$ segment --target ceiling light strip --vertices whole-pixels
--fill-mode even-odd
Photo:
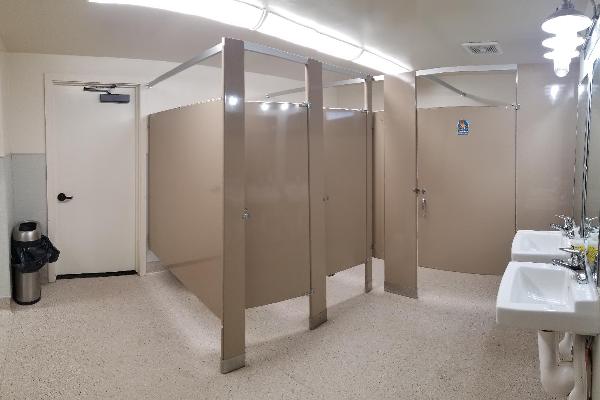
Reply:
[[[375,51],[370,51],[347,41],[302,24],[264,8],[238,0],[221,0],[209,3],[202,1],[176,0],[87,0],[94,3],[139,6],[198,16],[226,24],[257,31],[328,55],[346,60],[385,73],[394,74],[411,70],[390,57]],[[335,67],[335,72],[349,73],[356,74],[352,70]]]

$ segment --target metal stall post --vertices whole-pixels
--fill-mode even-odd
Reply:
[[[245,93],[244,70],[244,42],[227,38],[223,38],[222,65],[224,120],[223,130],[224,140],[224,213],[223,272],[223,306],[221,340],[221,373],[227,373],[245,366],[245,288],[246,284],[245,251],[245,222],[249,215],[245,207]]]
[[[366,123],[366,214],[366,249],[365,272],[365,292],[368,293],[372,290],[372,269],[373,247],[373,158],[373,110],[372,99],[373,77],[368,75],[364,80],[364,108],[367,114]]]
[[[310,215],[310,274],[311,292],[309,300],[309,329],[314,329],[327,321],[326,286],[326,272],[327,268],[325,222],[325,188],[323,118],[323,80],[322,75],[323,67],[321,63],[309,58],[306,64],[306,100],[308,104],[308,129],[309,151],[309,193]]]

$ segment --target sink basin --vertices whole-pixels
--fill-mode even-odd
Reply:
[[[548,264],[512,261],[508,266],[503,276],[498,293],[496,307],[498,324],[528,329],[567,332],[584,335],[595,335],[600,333],[600,302],[596,288],[593,283],[581,284],[576,281],[574,272],[567,269]]]
[[[516,233],[512,243],[511,256],[512,261],[532,262],[545,263],[551,263],[553,259],[564,259],[569,258],[567,254],[559,250],[560,247],[569,247],[571,244],[569,239],[564,236],[558,231],[543,231],[521,230]]]

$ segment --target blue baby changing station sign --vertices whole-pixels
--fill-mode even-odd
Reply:
[[[457,126],[457,134],[460,135],[468,135],[470,130],[470,121],[466,120],[459,120]]]

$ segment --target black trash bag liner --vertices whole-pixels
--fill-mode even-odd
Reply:
[[[23,242],[16,241],[12,238],[11,243],[11,261],[15,269],[23,273],[29,273],[38,271],[47,263],[52,263],[58,260],[60,251],[54,247],[48,237],[42,235],[41,239],[35,241]]]

